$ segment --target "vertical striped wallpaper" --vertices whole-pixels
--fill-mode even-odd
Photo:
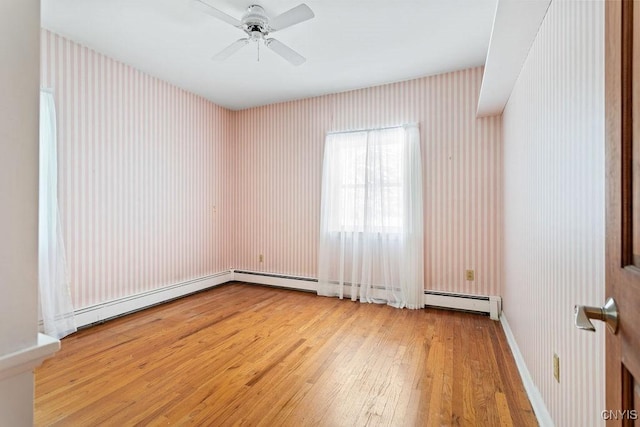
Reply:
[[[416,122],[420,124],[424,177],[425,223],[425,285],[427,289],[500,296],[502,276],[502,183],[501,118],[475,118],[475,113],[483,69],[477,68],[378,87],[232,112],[43,29],[41,85],[54,90],[59,124],[60,201],[76,309],[234,268],[316,278],[322,158],[325,132]],[[476,281],[465,282],[464,269],[475,269]]]
[[[573,304],[603,305],[604,301],[604,227],[604,1],[558,1],[553,1],[531,49],[503,115],[504,137],[504,252],[505,280],[503,309],[531,374],[557,426],[585,426],[604,425],[599,412],[605,409],[604,348],[604,327],[600,323],[595,334],[579,331],[573,324]],[[560,384],[555,381],[552,369],[554,352],[560,357]]]
[[[53,89],[57,109],[60,165],[59,198],[75,305],[80,308],[218,272],[232,265],[233,241],[229,224],[233,224],[231,172],[229,142],[233,136],[232,113],[209,102],[43,29],[41,33],[41,86]]]
[[[235,265],[237,269],[316,277],[322,163],[325,132],[388,126],[417,121],[420,127],[424,177],[425,229],[425,285],[427,289],[486,295],[500,295],[502,278],[502,179],[501,117],[475,118],[483,68],[475,68],[436,76],[343,93],[243,110],[235,113],[236,135],[234,147],[235,163],[235,210],[237,219]],[[464,269],[475,269],[475,282],[465,282]],[[264,262],[259,261],[259,254],[264,254]]]

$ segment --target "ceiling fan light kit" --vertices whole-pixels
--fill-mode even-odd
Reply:
[[[273,38],[266,38],[269,34],[289,27],[308,20],[315,16],[312,10],[305,4],[301,4],[271,19],[268,16],[260,5],[250,5],[240,20],[238,20],[205,2],[201,0],[193,0],[195,6],[207,13],[245,32],[247,37],[237,40],[214,56],[212,59],[221,61],[226,59],[250,42],[262,43],[267,47],[293,65],[300,65],[306,61],[304,57],[283,43]]]

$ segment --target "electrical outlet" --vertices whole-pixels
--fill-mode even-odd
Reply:
[[[554,377],[559,384],[560,381],[560,366],[559,357],[558,355],[554,353],[553,360],[553,373]]]
[[[465,272],[465,276],[467,281],[474,281],[475,279],[475,274],[474,270],[466,270]]]
[[[263,254],[260,254],[259,257],[259,261],[261,264],[264,260],[264,258]]]

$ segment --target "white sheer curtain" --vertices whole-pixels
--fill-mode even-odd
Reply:
[[[318,295],[348,297],[355,301],[385,303],[400,308],[405,307],[414,309],[423,307],[423,220],[422,175],[418,125],[406,125],[401,127],[355,132],[328,134],[326,138],[322,182],[321,223],[318,266]]]
[[[57,194],[57,139],[55,105],[53,95],[43,89],[40,94],[40,112],[39,219],[39,287],[40,309],[43,320],[45,333],[53,337],[60,338],[76,331],[76,328],[66,264],[65,250],[59,216]]]

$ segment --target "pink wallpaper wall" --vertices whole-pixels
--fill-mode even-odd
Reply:
[[[477,119],[475,115],[483,68],[476,68],[436,76],[349,92],[243,110],[235,113],[236,134],[234,147],[235,169],[236,250],[234,258],[236,269],[312,277],[316,277],[322,156],[325,132],[393,125],[417,121],[420,126],[424,176],[425,226],[426,233],[425,264],[425,288],[446,291],[500,296],[502,277],[502,174],[501,117]],[[475,282],[465,282],[464,269],[475,269]],[[264,255],[263,263],[259,261],[260,253]]]
[[[578,304],[601,306],[604,301],[604,55],[604,10],[602,1],[553,1],[531,49],[503,115],[504,135],[504,152],[505,260],[504,311],[529,371],[556,426],[587,426],[604,425],[599,412],[605,409],[604,366],[604,327],[598,324],[595,335],[576,329],[573,323],[573,305]],[[555,382],[552,369],[554,352],[560,357],[560,382]]]
[[[502,266],[501,118],[475,118],[475,113],[483,69],[479,68],[350,92],[232,112],[43,29],[41,85],[54,90],[59,124],[60,201],[76,309],[213,274],[231,268],[316,278],[321,171],[325,132],[419,122],[423,160],[426,240],[425,275],[427,289],[487,295],[501,294]],[[475,269],[476,281],[465,282],[464,269]]]
[[[232,113],[209,102],[43,29],[41,36],[41,85],[54,91],[58,121],[60,176],[60,204],[75,304],[79,308],[226,270],[231,266],[233,241],[229,225],[233,223],[229,156],[229,142],[233,136]]]

